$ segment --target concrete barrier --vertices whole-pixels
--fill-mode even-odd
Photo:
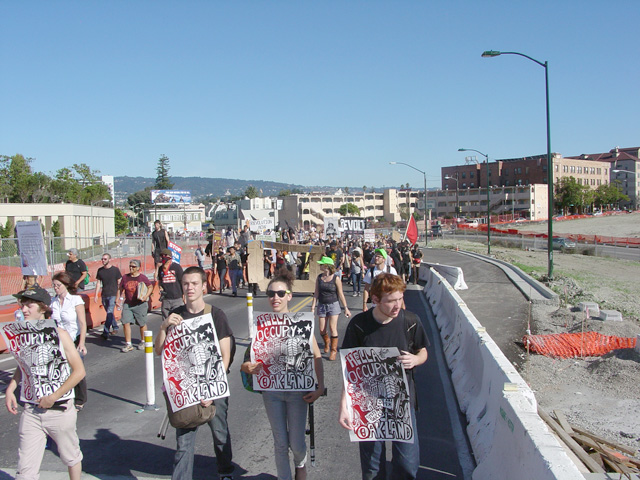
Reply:
[[[475,480],[495,479],[526,480],[571,480],[584,478],[580,472],[537,413],[537,402],[531,390],[450,284],[433,267],[425,272],[427,285],[424,290],[435,316],[459,405],[468,420],[467,432],[477,465],[471,477]]]
[[[466,290],[468,287],[465,282],[462,268],[454,266],[445,265],[436,263],[437,264],[426,263],[422,262],[421,266],[427,266],[423,269],[428,273],[428,269],[432,268],[445,278],[450,285],[456,290]]]

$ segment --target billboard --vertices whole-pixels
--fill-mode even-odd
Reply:
[[[163,190],[151,190],[151,203],[158,205],[172,205],[191,204],[191,191]]]

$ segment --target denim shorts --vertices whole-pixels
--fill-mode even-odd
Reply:
[[[339,301],[338,301],[328,304],[319,303],[317,306],[316,311],[317,316],[323,318],[329,316],[333,316],[340,315],[341,309]]]

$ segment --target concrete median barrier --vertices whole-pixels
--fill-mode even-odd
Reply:
[[[426,285],[424,291],[436,319],[443,345],[444,354],[451,372],[452,380],[460,408],[467,418],[467,432],[477,465],[473,473],[473,480],[497,479],[524,480],[559,480],[580,479],[584,477],[537,413],[537,402],[532,391],[453,288],[435,268],[424,269]]]

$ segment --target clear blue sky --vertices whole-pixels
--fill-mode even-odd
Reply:
[[[84,162],[104,174],[154,177],[158,158],[165,153],[170,159],[171,175],[273,180],[307,185],[362,186],[422,185],[422,175],[406,167],[387,164],[398,160],[428,171],[430,187],[437,186],[441,166],[465,163],[460,147],[479,149],[493,160],[546,153],[544,69],[521,56],[481,57],[483,50],[519,51],[549,64],[552,150],[566,156],[607,151],[615,147],[640,146],[640,68],[640,1],[553,0],[521,1],[203,1],[4,1],[0,2],[0,100],[0,154],[34,157],[33,169],[51,174],[61,167]]]

